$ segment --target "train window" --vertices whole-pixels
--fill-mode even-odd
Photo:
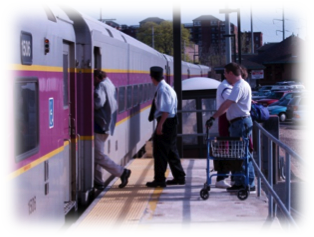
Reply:
[[[127,109],[131,108],[132,106],[132,86],[128,86],[127,89]]]
[[[14,117],[15,127],[14,125],[15,148],[14,153],[15,151],[16,163],[38,152],[39,148],[39,121],[38,82],[38,78],[23,78],[18,80],[15,84],[14,93],[14,102],[15,106]]]
[[[119,99],[119,113],[123,112],[125,109],[125,87],[119,87],[118,93]]]
[[[142,103],[144,98],[143,91],[143,84],[140,84],[139,87],[139,92],[138,90],[139,97],[138,100],[140,105]]]
[[[133,90],[133,106],[136,106],[138,104],[139,100],[139,98],[138,85],[134,85]]]
[[[150,91],[149,98],[152,99],[153,99],[155,92],[155,86],[152,84],[150,84]]]
[[[148,88],[147,84],[144,84],[143,87],[143,102],[146,102],[148,100],[147,97],[148,93],[147,92],[147,88]]]

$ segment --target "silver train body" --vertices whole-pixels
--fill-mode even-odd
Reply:
[[[149,76],[149,67],[160,66],[164,68],[166,81],[173,86],[173,57],[163,54],[107,25],[72,9],[51,7],[34,7],[30,10],[23,11],[24,15],[17,15],[16,22],[11,33],[12,60],[10,64],[10,85],[13,105],[8,115],[14,118],[9,130],[15,131],[9,142],[14,145],[10,161],[9,184],[12,188],[12,201],[10,205],[15,219],[24,223],[52,223],[59,228],[64,224],[66,214],[75,207],[86,204],[94,187],[94,172],[103,172],[103,180],[110,180],[111,175],[98,167],[94,168],[94,152],[93,71],[96,67],[105,70],[117,89],[119,108],[118,119],[114,135],[109,138],[105,145],[107,154],[118,164],[125,165],[145,144],[153,134],[154,124],[147,121],[154,89]],[[197,76],[208,77],[209,67],[182,62],[182,80]]]

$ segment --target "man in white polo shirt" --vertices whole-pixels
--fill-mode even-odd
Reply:
[[[247,73],[245,69],[236,63],[230,63],[225,66],[225,70],[224,74],[227,80],[233,87],[232,91],[228,99],[224,101],[216,112],[207,122],[207,126],[211,127],[216,118],[225,113],[230,124],[229,128],[230,136],[233,137],[241,137],[246,136],[250,137],[252,132],[253,123],[250,115],[252,95],[250,86],[243,78],[247,78]],[[249,173],[249,181],[250,191],[255,191],[254,177],[255,179],[254,168],[252,163],[249,159],[248,167]],[[238,190],[244,187],[244,179],[240,176],[234,176],[235,184],[226,190],[230,191]],[[243,169],[242,170],[233,174],[243,174]],[[244,160],[243,167],[241,168],[245,168],[246,163]]]
[[[176,144],[177,142],[177,96],[172,87],[163,80],[163,68],[156,66],[150,68],[150,74],[152,82],[156,87],[155,94],[149,117],[149,121],[157,120],[157,126],[153,136],[154,173],[154,181],[145,183],[147,187],[166,187],[166,185],[185,185],[185,173],[182,167]],[[165,173],[167,168],[168,163],[174,179],[166,181]]]

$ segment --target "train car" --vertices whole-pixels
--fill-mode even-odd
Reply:
[[[69,8],[58,8],[53,6],[37,7],[33,6],[31,10],[19,15],[12,34],[14,48],[19,45],[18,50],[14,50],[14,55],[11,67],[14,107],[10,114],[14,119],[12,142],[14,149],[9,177],[12,184],[14,201],[12,202],[15,215],[25,223],[38,223],[42,221],[52,222],[57,226],[63,226],[67,212],[81,205],[86,205],[94,188],[94,172],[100,172],[105,182],[109,182],[112,176],[100,167],[94,165],[94,146],[93,73],[94,69],[105,70],[117,89],[118,101],[118,118],[114,135],[109,137],[105,145],[108,156],[117,163],[123,165],[133,158],[151,137],[155,124],[147,121],[149,110],[155,89],[151,82],[149,71],[150,66],[162,66],[165,70],[165,80],[173,86],[173,57],[165,55],[105,24]],[[182,61],[182,79],[188,78],[189,74],[202,76],[202,68],[197,72],[194,66]],[[205,71],[210,68],[204,66]]]
[[[13,46],[10,72],[12,76],[13,98],[14,110],[9,112],[9,116],[14,118],[12,130],[14,134],[11,141],[14,146],[14,154],[10,162],[10,185],[12,189],[12,210],[16,219],[21,220],[23,224],[40,222],[41,220],[52,221],[58,226],[64,223],[65,210],[74,207],[76,198],[72,186],[75,180],[75,171],[71,171],[76,167],[78,152],[73,136],[76,124],[76,103],[70,103],[75,96],[74,86],[75,80],[75,48],[76,40],[73,23],[63,11],[57,8],[39,7],[34,6],[17,19],[11,33]]]

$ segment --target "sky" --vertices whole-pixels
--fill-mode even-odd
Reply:
[[[102,19],[112,19],[119,24],[132,25],[139,25],[139,22],[149,17],[158,17],[163,19],[172,21],[172,2],[166,2],[122,1],[91,1],[86,2],[82,1],[69,3],[63,2],[72,6],[78,10],[96,19],[100,19],[100,8],[102,8]],[[270,1],[266,2],[260,1],[253,1],[252,7],[253,27],[253,32],[263,32],[263,43],[279,42],[283,40],[283,9],[282,2],[278,1]],[[311,9],[313,12],[314,6],[313,1],[307,0],[300,0],[299,3],[285,2],[284,7],[284,11],[285,39],[293,34],[303,39],[308,35],[312,38],[312,25],[310,15]],[[193,20],[202,15],[211,15],[225,22],[225,14],[219,14],[219,9],[225,8],[224,2],[214,1],[183,1],[181,5],[181,23],[193,23]],[[235,1],[229,3],[229,8],[235,9],[240,7],[241,31],[251,31],[251,11],[250,2],[243,2]],[[230,22],[237,26],[237,13],[230,13]],[[0,3],[3,10],[11,3],[14,3],[14,1],[5,0]]]
[[[180,1],[180,4],[176,4],[176,1],[166,0],[152,1],[135,1],[116,0],[115,2],[111,1],[109,4],[102,1],[95,1],[95,3],[86,5],[82,4],[75,4],[73,7],[80,11],[97,19],[112,19],[119,24],[134,25],[139,25],[139,22],[149,17],[158,17],[163,19],[172,21],[173,17],[173,9],[179,9],[181,16],[181,23],[192,23],[194,19],[202,15],[211,15],[223,21],[225,20],[225,14],[220,13],[220,10],[228,8],[231,9],[240,9],[241,21],[241,31],[251,31],[251,11],[252,13],[252,18],[253,32],[263,32],[263,43],[275,42],[279,42],[283,40],[283,19],[285,19],[285,39],[293,34],[305,40],[307,36],[307,13],[301,5],[302,0],[297,3],[294,1],[278,1],[246,1],[242,0],[238,1],[225,1],[227,0],[218,1],[202,0]],[[237,25],[237,13],[230,13],[230,19],[233,24]]]

